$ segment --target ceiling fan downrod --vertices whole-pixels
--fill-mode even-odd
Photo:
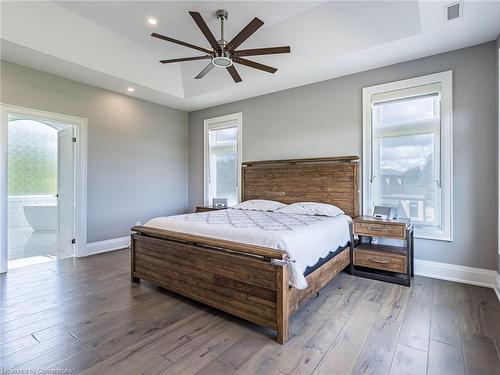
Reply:
[[[227,42],[224,38],[224,21],[226,21],[228,17],[228,12],[225,10],[218,10],[216,13],[217,19],[219,19],[221,23],[220,31],[221,37],[219,41],[218,42],[222,49],[224,49],[227,43]]]
[[[217,42],[220,47],[219,51],[215,50],[212,59],[212,64],[217,67],[226,68],[233,65],[232,57],[230,52],[225,49],[227,43],[224,39],[224,22],[228,17],[228,12],[225,10],[218,10],[216,13],[217,18],[221,21],[221,39]]]

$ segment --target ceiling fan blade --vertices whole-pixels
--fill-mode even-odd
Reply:
[[[236,57],[249,56],[262,55],[275,54],[290,53],[290,46],[285,46],[281,47],[276,47],[262,48],[250,49],[234,51],[232,55]]]
[[[226,50],[233,51],[247,39],[265,23],[258,18],[256,16],[247,26],[240,31],[240,33],[235,36],[226,46]]]
[[[172,59],[160,60],[160,63],[164,63],[163,64],[167,63],[171,63],[189,61],[197,60],[208,59],[212,57],[209,55],[204,55],[206,56],[201,56],[182,58]]]
[[[214,50],[220,51],[221,48],[216,39],[203,19],[200,13],[192,11],[189,11],[189,13],[195,22]]]
[[[229,73],[233,79],[235,83],[238,83],[242,81],[242,80],[234,65],[232,65],[226,68]]]
[[[278,69],[259,63],[245,59],[244,59],[237,57],[233,57],[233,62],[237,63],[253,68],[271,73],[275,73]]]
[[[214,65],[210,62],[195,78],[195,79],[199,79],[203,78],[206,74],[214,68]]]
[[[209,50],[192,44],[180,41],[166,36],[156,33],[152,33],[151,36],[160,39],[177,44],[197,50],[205,53],[210,54],[213,52]]]

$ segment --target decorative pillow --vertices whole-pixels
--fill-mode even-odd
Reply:
[[[337,207],[333,205],[323,203],[309,202],[298,202],[286,206],[275,211],[281,213],[299,214],[308,215],[313,215],[334,217],[345,213]]]
[[[268,211],[274,211],[278,209],[286,207],[288,205],[276,201],[259,199],[252,200],[248,200],[240,203],[230,208],[237,209],[245,210]]]

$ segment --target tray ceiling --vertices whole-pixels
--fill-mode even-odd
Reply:
[[[1,36],[3,59],[125,94],[186,110],[194,110],[302,85],[360,71],[455,49],[495,39],[500,32],[500,2],[465,1],[463,18],[445,23],[444,6],[449,2],[407,1],[338,1],[214,2],[74,1],[46,2],[2,2]],[[244,82],[235,84],[224,69],[215,69],[202,80],[193,80],[206,64],[205,60],[165,65],[158,63],[158,59],[197,56],[196,51],[149,37],[151,32],[156,32],[209,48],[207,42],[188,14],[191,9],[201,13],[214,34],[218,37],[220,28],[214,12],[221,8],[228,10],[229,18],[226,24],[226,36],[229,40],[254,17],[262,19],[266,24],[240,47],[250,48],[280,45],[291,45],[292,54],[254,57],[250,59],[279,68],[274,75],[237,65]],[[159,21],[154,27],[146,22],[149,16]],[[126,92],[129,86],[136,88],[133,94]]]

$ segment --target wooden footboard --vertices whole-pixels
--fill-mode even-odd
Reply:
[[[133,229],[138,232],[131,237],[131,250],[132,281],[137,282],[141,279],[151,282],[169,290],[255,323],[277,331],[277,342],[284,343],[288,338],[288,277],[286,263],[286,253],[271,249],[173,232],[162,231],[150,228],[137,227]],[[282,261],[276,263],[271,260]]]
[[[276,331],[278,343],[285,343],[288,337],[288,323],[290,315],[325,285],[338,273],[350,264],[350,252],[348,248],[307,276],[308,288],[300,291],[289,286],[288,274],[286,264],[287,254],[278,250],[228,241],[145,227],[134,227],[135,234],[131,235],[131,275],[133,283],[143,279],[167,289],[262,326],[268,327]]]

